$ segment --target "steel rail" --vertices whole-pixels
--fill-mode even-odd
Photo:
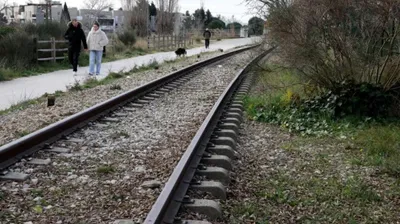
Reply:
[[[220,55],[184,68],[126,92],[77,113],[57,122],[47,126],[21,138],[15,140],[0,147],[0,171],[5,169],[16,162],[23,158],[31,155],[35,152],[48,146],[59,139],[67,135],[84,126],[88,123],[97,119],[124,105],[149,93],[163,86],[196,70],[223,59],[250,49],[257,47],[258,45],[242,48],[231,52]]]
[[[182,203],[191,202],[184,198],[193,178],[213,132],[219,121],[220,117],[229,101],[246,76],[247,72],[253,65],[264,57],[275,48],[271,48],[258,56],[244,67],[244,69],[241,69],[233,80],[224,91],[216,102],[189,145],[174,169],[171,175],[153,206],[151,210],[148,214],[144,223],[147,224],[173,223],[176,216]]]

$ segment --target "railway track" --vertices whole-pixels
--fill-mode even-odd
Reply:
[[[140,107],[145,104],[180,86],[191,78],[190,73],[198,69],[244,51],[254,48],[256,46],[251,46],[224,54],[195,64],[187,67],[144,85],[105,101],[69,117],[32,133],[17,140],[11,142],[0,147],[0,171],[4,170],[9,166],[41,149],[51,149],[50,145],[59,139],[67,138],[66,136],[91,122],[108,115],[114,111],[123,107]],[[21,174],[10,174],[0,176],[3,179],[20,179],[28,176]]]
[[[251,67],[274,49],[271,49],[263,53],[253,60],[242,69],[221,95],[211,110],[178,163],[161,193],[146,218],[144,224],[179,223],[208,224],[212,222],[202,221],[205,218],[209,220],[215,220],[222,217],[222,211],[217,201],[226,199],[226,187],[229,183],[229,173],[232,169],[232,161],[236,156],[235,148],[243,113],[243,103],[242,99],[249,89],[252,80],[252,76],[247,74]],[[194,198],[188,193],[189,189],[196,192],[191,194],[197,197],[205,194],[208,199]],[[193,220],[185,219],[193,217],[200,217],[200,220]]]
[[[20,184],[0,184],[0,198],[10,204],[0,202],[0,213],[8,210],[12,211],[29,206],[43,210],[42,219],[34,219],[40,223],[76,223],[76,220],[84,220],[90,223],[107,223],[115,218],[140,217],[134,221],[141,223],[170,174],[175,165],[211,107],[232,78],[233,67],[239,68],[236,61],[246,61],[243,52],[252,48],[245,48],[195,65],[195,67],[186,68],[150,83],[150,86],[142,86],[79,113],[0,148],[1,169],[7,171],[7,167],[15,163],[9,170],[17,172],[3,172],[2,179],[24,180],[31,174],[31,181]],[[32,214],[32,207],[15,212],[20,216],[16,222],[27,221]],[[210,72],[202,71],[201,65],[211,65]],[[1,217],[11,217],[4,220],[11,220],[13,215],[0,214],[0,223],[4,221]],[[54,208],[67,210],[65,215],[70,217],[64,217]],[[153,185],[156,179],[155,187],[146,187],[142,186],[146,181]],[[224,76],[213,74],[218,70],[222,73],[232,73]],[[18,153],[2,150],[19,149]],[[113,203],[102,202],[96,207],[99,199]],[[21,203],[21,200],[30,200],[34,202]],[[231,56],[238,58],[222,61]],[[57,186],[68,186],[68,190]],[[203,101],[203,106],[195,105]],[[58,200],[51,199],[54,194]],[[22,194],[24,199],[17,199]],[[10,155],[8,160],[4,155]],[[112,159],[114,164],[108,163]],[[103,214],[111,211],[109,215]],[[3,189],[7,194],[3,195]],[[233,56],[237,53],[242,55]],[[179,114],[173,115],[180,110]],[[55,158],[50,160],[51,155]]]

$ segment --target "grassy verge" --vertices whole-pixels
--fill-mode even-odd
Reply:
[[[267,150],[256,155],[252,152],[243,157],[254,166],[259,165],[255,170],[246,171],[249,178],[239,184],[243,189],[247,189],[243,200],[237,199],[229,202],[231,216],[227,218],[229,223],[395,223],[399,220],[400,208],[400,127],[398,119],[373,119],[362,117],[351,117],[333,118],[327,109],[317,108],[313,111],[304,112],[296,105],[303,103],[303,99],[313,95],[309,85],[303,82],[296,72],[278,65],[269,65],[267,69],[260,74],[256,86],[245,100],[245,108],[250,119],[270,124],[266,128],[279,126],[278,131],[271,132],[275,137],[290,132],[292,137],[286,138],[279,144],[274,142],[264,146]],[[274,149],[277,153],[273,155],[267,154]]]
[[[67,56],[65,56],[65,60],[56,63],[48,62],[41,62],[37,64],[37,66],[32,67],[28,69],[22,69],[0,68],[0,81],[8,81],[16,78],[32,76],[64,69],[68,69],[71,67],[68,62]],[[103,62],[109,62],[122,59],[144,55],[151,53],[155,53],[152,51],[144,50],[140,48],[132,48],[125,51],[121,53],[107,53],[106,57],[103,58]],[[79,66],[89,66],[89,54],[85,52],[82,52],[79,59]]]
[[[276,65],[269,65],[267,70],[259,77],[257,89],[251,96],[246,97],[245,102],[247,113],[251,119],[278,125],[286,129],[290,132],[296,133],[302,136],[325,137],[326,136],[348,141],[349,147],[364,152],[356,160],[363,164],[378,165],[384,170],[396,175],[400,175],[400,163],[396,163],[400,157],[400,136],[399,119],[386,119],[384,118],[372,119],[368,117],[361,117],[347,116],[340,118],[333,118],[330,110],[326,108],[315,108],[315,110],[302,111],[299,106],[303,101],[299,101],[309,97],[315,97],[315,94],[310,86],[302,81],[300,77],[295,71]]]
[[[397,220],[400,191],[400,180],[386,177],[369,177],[362,167],[346,168],[347,164],[346,158],[349,154],[337,142],[326,139],[320,140],[299,138],[293,140],[288,144],[279,145],[285,150],[285,154],[290,155],[288,159],[283,159],[284,166],[274,166],[274,170],[267,171],[263,179],[258,176],[246,180],[246,186],[251,188],[250,193],[244,201],[229,202],[232,206],[229,213],[233,214],[227,223],[307,223],[393,223]],[[256,163],[267,162],[254,158],[250,161]],[[253,172],[263,173],[263,169],[259,168]],[[316,152],[311,149],[325,148]],[[265,159],[265,156],[260,155],[257,157]],[[276,165],[265,163],[269,166]]]

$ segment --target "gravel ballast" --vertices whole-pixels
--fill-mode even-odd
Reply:
[[[174,71],[206,59],[222,54],[221,52],[211,52],[213,53],[202,54],[200,58],[194,57],[181,58],[172,63],[165,63],[161,64],[158,70],[153,69],[146,71],[134,73],[124,78],[115,80],[114,82],[108,85],[103,85],[93,88],[80,91],[70,91],[57,98],[53,107],[47,107],[47,100],[42,98],[40,99],[38,104],[29,105],[28,107],[21,110],[13,111],[0,115],[0,146],[5,144],[48,125],[85,109],[112,97],[166,75]],[[115,89],[109,88],[113,85],[120,86],[122,89]]]
[[[30,165],[23,161],[11,167],[11,171],[19,171],[32,174],[26,182],[0,182],[0,223],[22,223],[26,222],[41,223],[110,223],[118,219],[131,219],[140,224],[150,209],[179,159],[216,100],[241,67],[250,60],[247,53],[243,53],[195,72],[196,76],[178,89],[173,91],[141,108],[137,108],[125,117],[120,117],[118,122],[96,124],[78,131],[71,136],[84,142],[59,141],[54,145],[71,149],[71,153],[59,154],[51,154],[44,152],[37,152],[34,158],[51,159],[51,165],[39,166]],[[108,86],[100,86],[95,88],[65,96],[65,99],[59,99],[60,108],[39,110],[45,105],[36,105],[23,112],[26,114],[35,108],[40,111],[30,114],[43,114],[35,118],[54,116],[48,122],[58,119],[67,108],[70,114],[120,93],[110,91]],[[137,77],[143,77],[134,81],[128,78],[116,81],[124,88],[121,92],[160,76],[158,72],[149,72]],[[17,117],[7,117],[15,122],[22,125]],[[34,127],[41,124],[35,120]]]

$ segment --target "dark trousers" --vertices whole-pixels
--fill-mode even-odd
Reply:
[[[205,39],[205,47],[208,48],[210,43],[210,40],[209,39]]]
[[[70,48],[68,51],[68,55],[69,61],[73,68],[73,71],[76,72],[77,70],[78,63],[80,52],[80,50],[78,50]]]

